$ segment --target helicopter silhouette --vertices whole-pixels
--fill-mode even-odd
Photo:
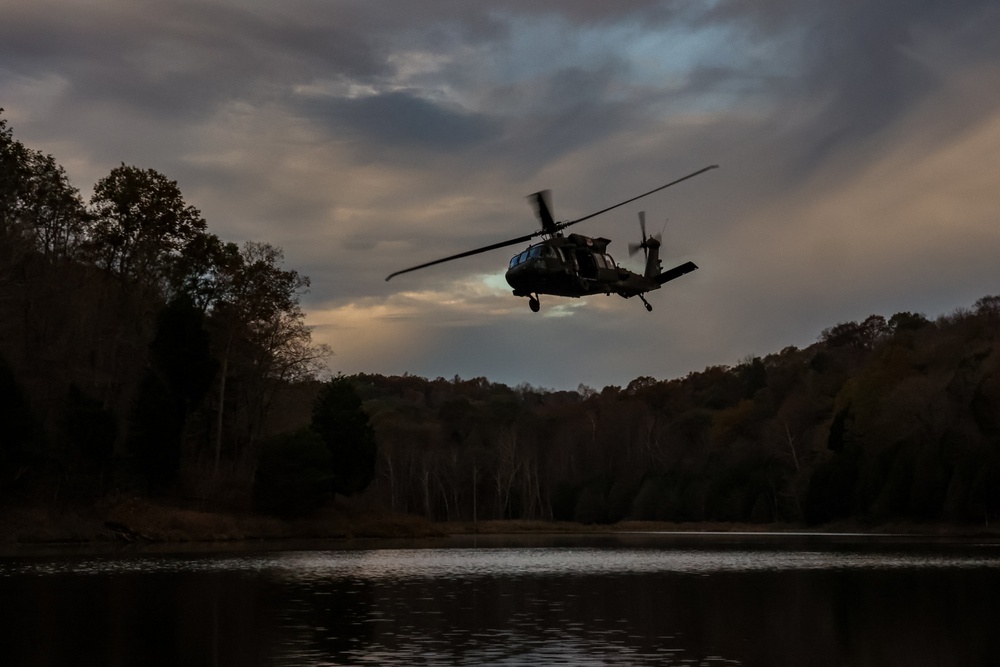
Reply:
[[[540,311],[540,294],[575,298],[598,294],[616,294],[626,299],[636,296],[643,302],[647,311],[652,311],[652,305],[644,298],[646,293],[660,288],[664,284],[699,268],[691,260],[663,272],[659,256],[662,235],[646,236],[644,211],[639,213],[642,242],[629,244],[630,257],[642,249],[645,256],[645,267],[642,275],[618,266],[607,251],[609,239],[571,233],[565,236],[561,230],[642,198],[718,167],[711,165],[642,194],[577,219],[557,222],[552,215],[551,196],[549,189],[529,195],[542,228],[533,233],[470,250],[391,273],[385,280],[389,281],[396,276],[446,262],[529,241],[540,236],[544,239],[511,258],[505,277],[515,296],[529,298],[529,308],[534,312]]]

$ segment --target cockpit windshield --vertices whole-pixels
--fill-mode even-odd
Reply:
[[[512,257],[509,264],[510,269],[530,259],[541,259],[546,258],[557,259],[563,262],[561,253],[559,249],[545,243],[541,243],[530,247],[518,255]]]

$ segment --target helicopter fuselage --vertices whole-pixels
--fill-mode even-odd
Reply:
[[[516,296],[529,296],[533,294],[544,294],[567,297],[578,297],[596,294],[610,294],[615,293],[628,296],[659,288],[659,284],[655,281],[618,266],[606,249],[610,241],[604,238],[593,238],[575,234],[550,238],[531,246],[511,259],[505,277]]]

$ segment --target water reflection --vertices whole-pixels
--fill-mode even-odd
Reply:
[[[857,569],[864,570],[958,568],[1000,568],[1000,558],[992,555],[898,552],[836,552],[761,550],[665,550],[579,547],[575,548],[503,548],[412,550],[382,550],[357,553],[305,553],[281,563],[280,571],[294,578],[362,577],[373,580],[402,578],[479,577],[500,573],[509,578],[563,575],[647,574],[664,572],[694,574],[734,572]]]
[[[1000,616],[1000,555],[994,545],[832,544],[827,545],[693,540],[681,544],[650,538],[621,538],[527,546],[383,549],[185,556],[143,555],[0,560],[0,640],[13,664],[400,665],[423,664],[496,665],[964,665],[995,664],[1000,652],[992,627]]]

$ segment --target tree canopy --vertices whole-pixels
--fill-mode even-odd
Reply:
[[[86,246],[97,264],[122,280],[150,284],[165,280],[171,275],[173,266],[187,250],[206,230],[206,223],[197,209],[185,203],[177,183],[152,169],[142,169],[122,164],[95,185],[90,207],[93,218],[88,230]]]
[[[0,116],[0,361],[5,407],[25,415],[6,429],[17,441],[3,447],[0,495],[14,483],[58,488],[64,493],[96,493],[120,487],[247,499],[260,456],[259,440],[284,428],[287,418],[272,411],[294,384],[310,382],[329,350],[313,343],[298,301],[309,279],[284,266],[281,249],[265,242],[226,243],[210,232],[199,210],[186,202],[178,184],[157,171],[121,164],[98,182],[86,207],[54,158],[23,146]],[[85,484],[62,484],[59,475],[90,480]]]

